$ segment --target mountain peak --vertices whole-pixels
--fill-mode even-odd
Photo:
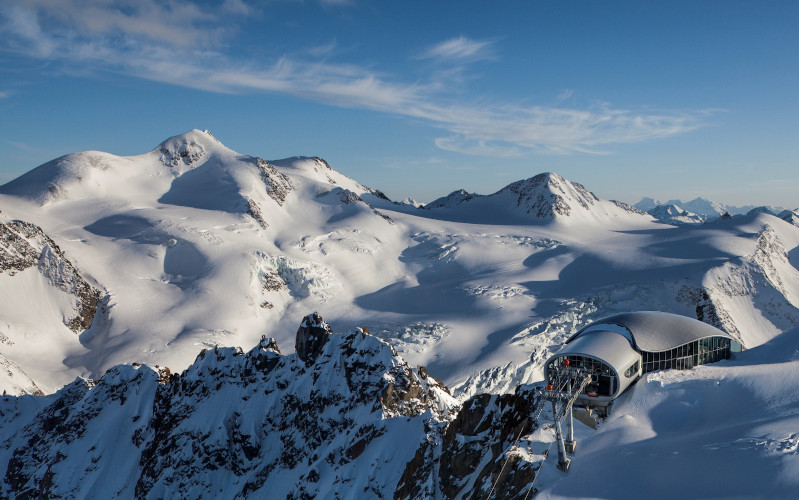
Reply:
[[[469,193],[463,189],[459,189],[445,196],[434,200],[424,206],[425,209],[444,208],[450,208],[472,199],[476,195]]]
[[[192,165],[205,156],[211,149],[224,145],[207,130],[201,131],[196,128],[188,132],[168,138],[156,147],[153,151],[160,154],[162,162],[166,165],[172,167],[177,167],[182,163],[187,166]]]
[[[690,224],[701,224],[707,219],[702,215],[685,210],[678,205],[674,204],[668,204],[664,205],[658,205],[646,212],[664,223],[673,225]]]
[[[510,193],[516,198],[517,206],[537,218],[554,218],[558,216],[568,216],[578,206],[588,211],[599,199],[579,183],[574,183],[565,179],[557,173],[545,172],[530,178],[512,183],[495,194]]]

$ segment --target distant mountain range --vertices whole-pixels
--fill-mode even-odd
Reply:
[[[699,198],[686,202],[679,200],[670,200],[665,203],[661,203],[651,198],[645,198],[633,206],[638,209],[644,211],[661,222],[672,225],[697,224],[719,220],[729,219],[746,215],[753,215],[762,213],[774,215],[795,225],[799,219],[799,210],[788,210],[781,207],[761,206],[747,206],[739,207],[726,205]]]
[[[745,205],[739,207],[711,201],[700,197],[689,201],[673,200],[662,202],[646,197],[634,205],[635,208],[648,213],[665,222],[672,221],[677,224],[684,223],[699,223],[715,219],[726,213],[733,216],[747,214],[755,210],[776,215],[786,211],[781,207]]]
[[[794,423],[767,430],[752,427],[797,414],[794,396],[777,397],[793,384],[792,336],[799,324],[799,212],[754,208],[743,214],[707,200],[632,206],[598,198],[584,186],[551,172],[532,175],[485,196],[458,190],[421,208],[412,200],[398,203],[336,170],[319,156],[268,160],[231,151],[207,131],[195,130],[167,139],[147,153],[125,157],[94,151],[64,155],[0,187],[0,388],[5,394],[0,402],[0,496],[127,497],[240,497],[252,494],[307,499],[329,492],[366,498],[464,498],[525,496],[534,477],[565,488],[560,472],[541,469],[553,432],[526,419],[534,401],[530,385],[541,382],[543,363],[574,331],[603,316],[633,310],[658,310],[694,317],[724,330],[753,352],[751,360],[679,376],[665,372],[646,377],[606,428],[585,436],[590,463],[573,471],[587,485],[596,467],[632,471],[644,482],[662,476],[639,465],[653,455],[727,471],[727,449],[744,455],[746,468],[764,485],[781,484],[765,454],[795,449]],[[668,497],[695,490],[727,497],[739,492],[735,484],[718,491],[701,490],[706,481],[681,475]],[[308,329],[317,310],[345,334]],[[695,431],[677,456],[670,453],[686,421]],[[765,394],[765,403],[749,397],[748,410],[729,412],[745,394]],[[758,345],[785,358],[778,365],[757,356]],[[639,493],[605,488],[599,496],[622,499]],[[710,432],[727,418],[743,418],[720,434]],[[613,432],[638,425],[620,441]]]

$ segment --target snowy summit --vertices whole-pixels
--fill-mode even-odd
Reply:
[[[458,191],[428,204],[398,203],[338,171],[320,156],[268,160],[231,151],[207,131],[191,130],[135,157],[83,151],[50,161],[0,187],[0,386],[6,394],[0,405],[0,470],[7,470],[1,490],[6,497],[43,491],[62,496],[233,496],[275,490],[283,497],[361,491],[365,497],[452,498],[474,494],[523,495],[535,488],[557,498],[586,494],[580,487],[599,470],[636,468],[636,482],[596,482],[599,497],[625,497],[654,479],[656,468],[639,465],[646,456],[663,456],[673,442],[680,457],[665,461],[672,471],[684,463],[726,471],[726,455],[711,451],[732,448],[735,463],[776,494],[795,486],[795,418],[798,395],[790,382],[799,372],[794,355],[799,315],[798,227],[792,214],[758,210],[715,222],[685,224],[598,197],[582,185],[554,173],[535,174],[488,195]],[[685,371],[652,371],[620,395],[598,430],[579,430],[583,445],[565,477],[547,459],[552,428],[528,417],[538,406],[545,365],[575,332],[601,318],[641,310],[675,313],[711,324],[745,349],[731,359]],[[719,495],[754,494],[755,488],[714,484]],[[125,453],[97,444],[110,434],[123,437]],[[686,476],[693,491],[710,494],[698,477]],[[731,411],[741,397],[749,402],[748,411]],[[666,207],[671,217],[701,216]],[[682,436],[683,422],[691,422],[692,436]],[[735,417],[718,429],[722,414]],[[664,485],[664,498],[679,493]]]

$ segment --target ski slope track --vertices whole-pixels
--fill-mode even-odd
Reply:
[[[82,467],[59,457],[103,456],[95,470],[126,470],[126,479],[87,481],[100,496],[212,495],[218,485],[227,491],[257,491],[262,480],[300,496],[298,482],[307,485],[311,469],[321,482],[308,495],[334,490],[345,498],[348,485],[376,485],[360,497],[468,497],[487,493],[495,477],[494,462],[514,455],[515,493],[535,477],[542,496],[586,496],[578,485],[540,467],[552,433],[520,418],[534,384],[543,379],[543,363],[577,329],[612,313],[654,309],[694,317],[727,331],[747,348],[734,360],[688,372],[653,373],[641,380],[598,431],[581,437],[584,446],[571,474],[591,476],[590,465],[627,469],[649,456],[661,456],[671,443],[687,463],[724,463],[713,450],[733,450],[738,464],[770,464],[749,469],[777,493],[799,475],[796,462],[796,390],[799,311],[799,229],[795,210],[773,214],[757,209],[729,218],[708,218],[697,203],[664,209],[655,216],[623,203],[599,199],[584,186],[549,172],[512,183],[492,195],[457,191],[425,205],[392,202],[383,193],[347,177],[316,156],[267,161],[230,150],[208,132],[195,130],[169,139],[143,155],[124,157],[94,151],[64,155],[0,187],[0,388],[4,391],[1,474],[11,462],[23,473],[3,486],[9,492],[47,483],[46,475]],[[202,384],[200,351],[210,348],[234,365],[267,350],[261,338],[271,338],[285,350],[280,363],[292,364],[297,319],[317,310],[342,332],[363,331],[362,338],[388,346],[396,363],[422,367],[451,389],[444,409],[404,416],[413,436],[392,461],[375,450],[368,460],[383,461],[376,482],[358,475],[374,462],[321,469],[312,453],[274,477],[245,463],[203,479],[196,490],[182,483],[193,466],[164,465],[158,472],[141,469],[161,411],[160,401],[191,373]],[[51,405],[89,412],[82,418],[98,437],[119,417],[133,424],[114,423],[131,456],[100,453],[69,441],[16,462],[14,456],[36,432],[48,432]],[[192,426],[191,439],[222,443],[237,425],[222,401],[261,391],[250,377],[234,393],[219,393],[216,407],[197,413],[223,430]],[[447,441],[446,429],[456,423],[494,449],[493,456],[472,454],[464,470],[443,470],[442,459],[477,438]],[[302,403],[311,393],[293,392],[295,399],[237,410],[254,430],[266,424],[245,415]],[[478,430],[458,412],[495,407],[497,422]],[[371,436],[375,409],[360,409],[347,431]],[[85,410],[86,401],[120,397],[120,410]],[[694,451],[690,440],[674,441],[685,418],[695,424],[690,434],[703,443]],[[609,479],[596,496],[617,497],[627,495]],[[500,418],[508,405],[518,409],[512,425]],[[352,390],[324,403],[325,408],[352,397]],[[85,493],[77,483],[62,491],[67,497]],[[733,408],[737,389],[750,409]],[[519,431],[525,447],[507,451]],[[683,461],[675,457],[668,469],[676,473]],[[690,485],[702,481],[698,474],[686,476]],[[185,409],[206,403],[188,399]],[[235,355],[237,345],[254,352]],[[185,428],[168,430],[183,437]]]

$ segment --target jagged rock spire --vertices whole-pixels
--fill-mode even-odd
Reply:
[[[330,327],[316,311],[312,314],[304,317],[298,330],[296,336],[295,348],[298,355],[307,365],[311,365],[321,352],[330,335],[331,331]]]

